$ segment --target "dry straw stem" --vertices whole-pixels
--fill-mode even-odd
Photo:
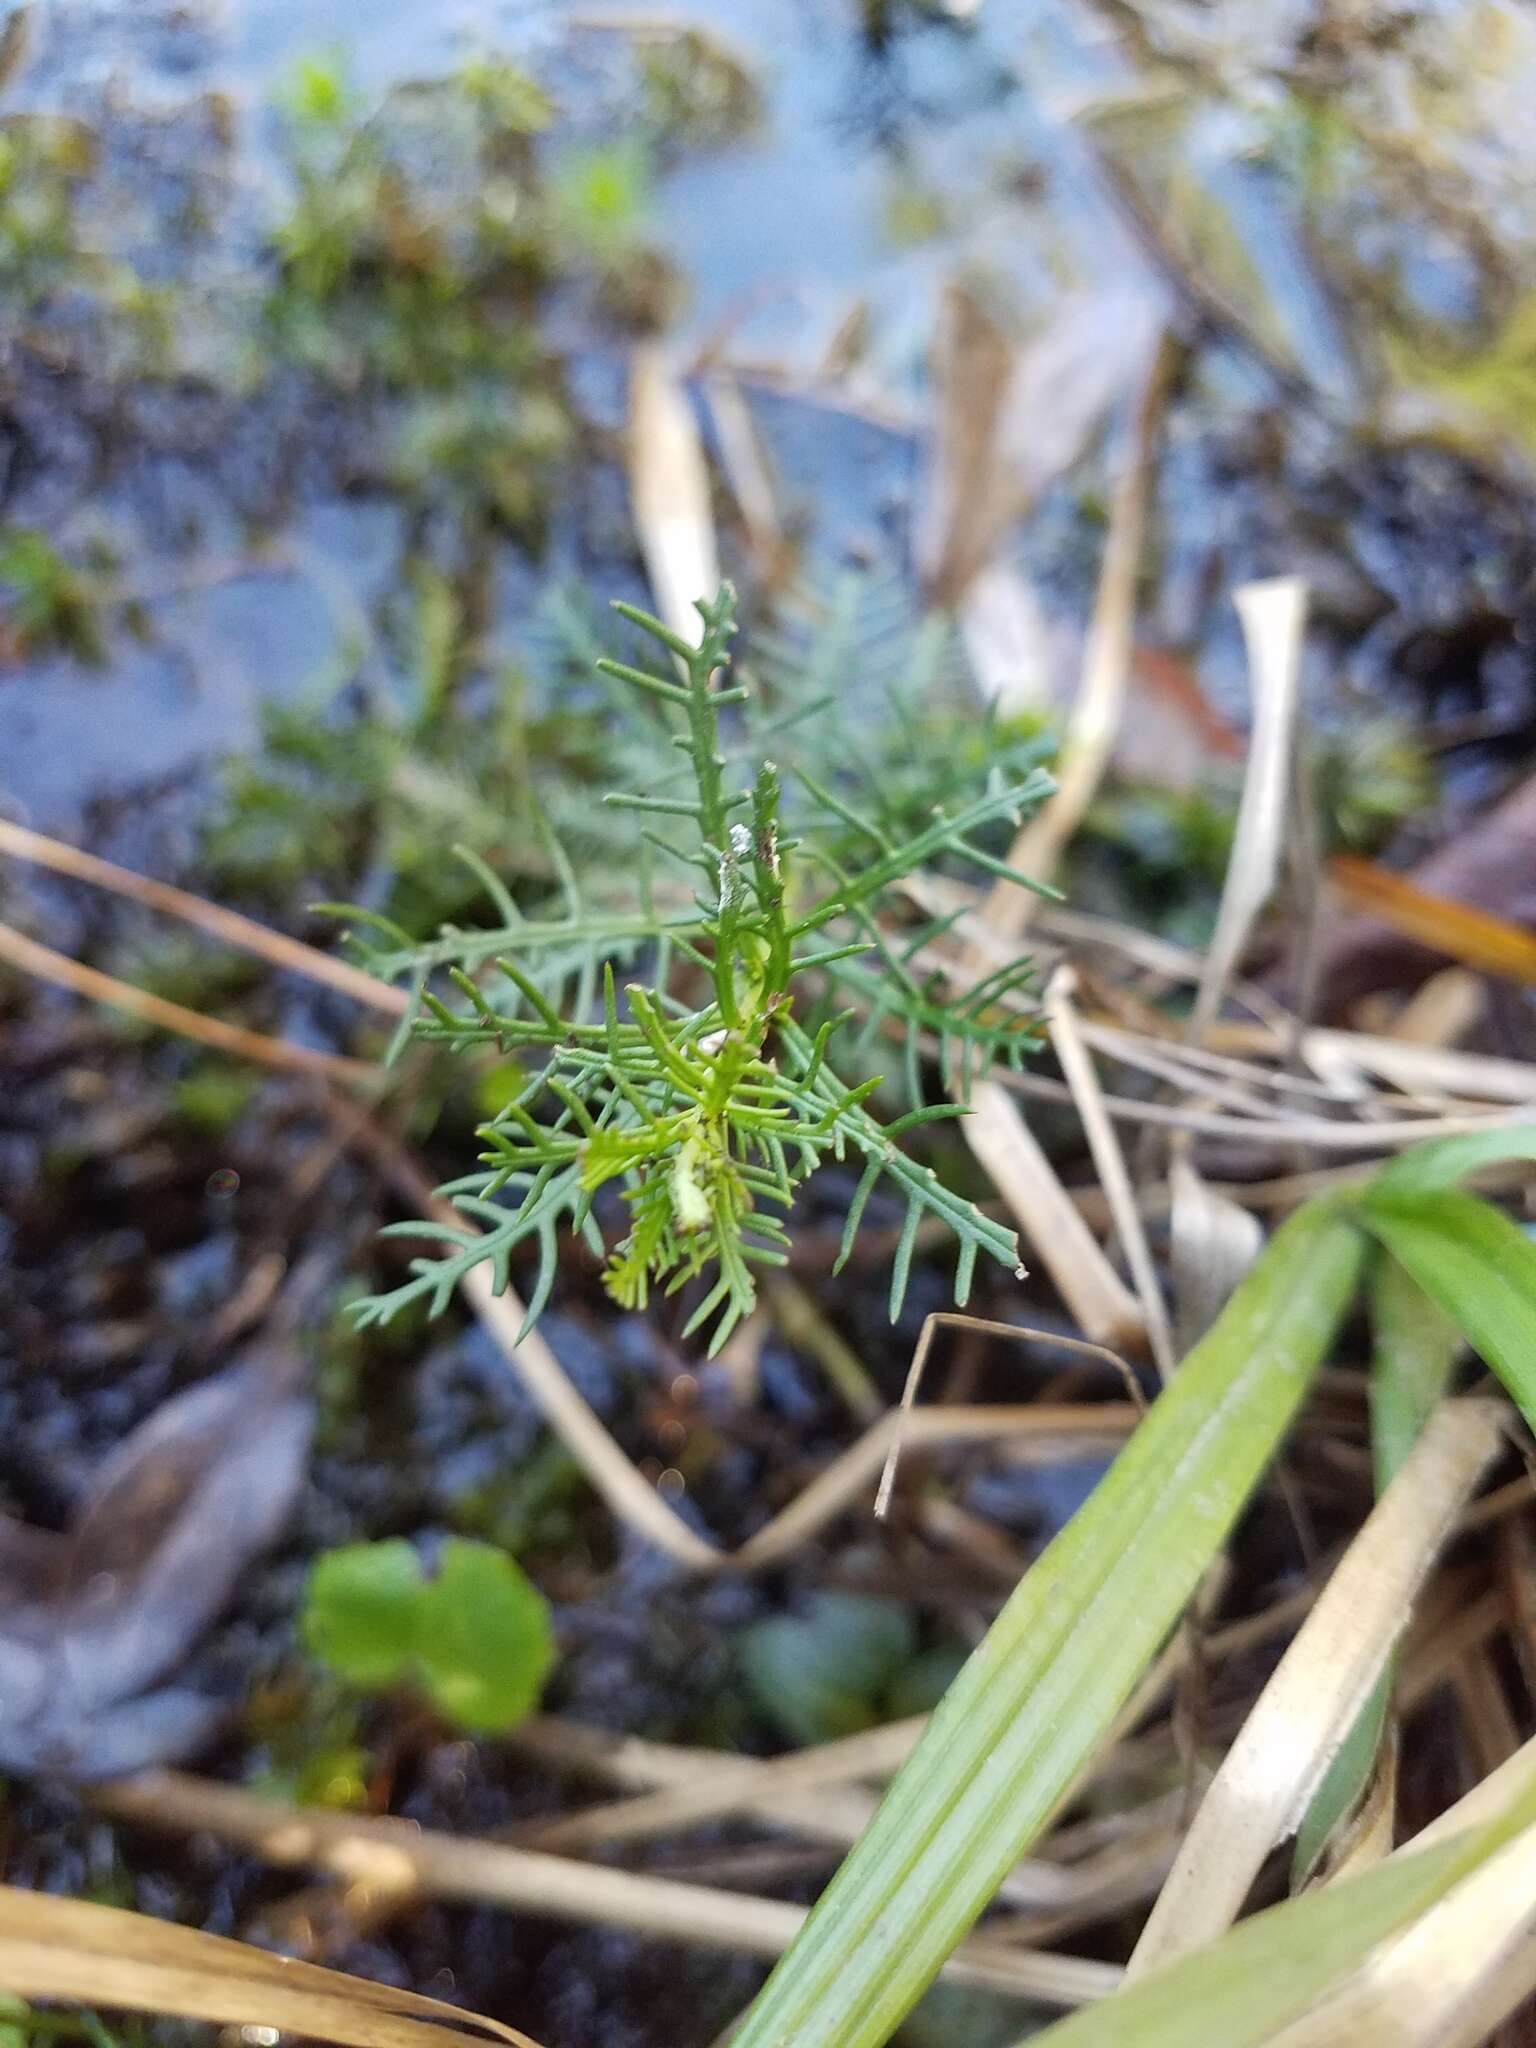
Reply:
[[[1526,1792],[1536,1791],[1536,1737],[1531,1738],[1503,1765],[1482,1779],[1449,1808],[1394,1852],[1394,1858],[1402,1858],[1422,1848],[1438,1845],[1461,1833],[1489,1824],[1513,1806]]]
[[[403,1015],[410,1001],[405,992],[341,960],[191,893],[137,873],[0,818],[0,851],[109,891],[198,928],[219,941],[335,989],[386,1014]]]
[[[1536,1064],[1365,1034],[1311,1026],[1299,1039],[1299,1053],[1325,1080],[1342,1071],[1363,1073],[1401,1090],[1439,1092],[1449,1097],[1527,1105],[1536,1100]],[[1230,1027],[1245,1034],[1249,1027]]]
[[[1128,1813],[1122,1836],[1075,1870],[1078,1883],[1075,1896],[1062,1905],[1001,1916],[985,1922],[976,1945],[1014,1943],[1045,1947],[1087,1928],[1119,1917],[1156,1894],[1170,1867],[1182,1833],[1182,1793],[1171,1800],[1153,1804],[1150,1820],[1143,1826],[1140,1812]]]
[[[933,1340],[940,1329],[958,1327],[1011,1342],[1038,1343],[1107,1364],[1126,1386],[1133,1407],[1139,1411],[1145,1406],[1133,1372],[1120,1356],[1103,1346],[1039,1329],[975,1317],[965,1313],[940,1311],[926,1318],[909,1366],[875,1500],[874,1512],[877,1519],[883,1519],[888,1511],[900,1454],[910,1432],[918,1393]]]
[[[844,1845],[856,1839],[876,1808],[876,1796],[850,1780],[823,1779],[820,1757],[835,1750],[843,1768],[854,1762],[870,1778],[886,1777],[904,1762],[926,1725],[926,1717],[916,1717],[832,1744],[770,1760],[748,1760],[731,1754],[657,1743],[545,1717],[535,1718],[510,1734],[512,1746],[555,1768],[574,1771],[635,1788],[678,1787],[688,1803],[673,1811],[640,1799],[617,1801],[571,1817],[582,1832],[565,1835],[559,1821],[533,1845],[566,1849],[617,1835],[657,1835],[668,1832],[680,1812],[691,1822],[703,1816],[692,1795],[695,1785],[711,1787],[711,1812],[740,1811],[765,1826]],[[1067,1908],[1083,1891],[1085,1872],[1056,1859],[1021,1858],[999,1888],[998,1899],[1024,1909]],[[743,1772],[751,1770],[751,1797],[740,1799]]]
[[[1156,348],[1137,409],[1130,458],[1117,483],[1077,694],[1057,765],[1058,791],[1016,835],[1007,864],[1048,883],[1094,798],[1110,759],[1122,716],[1133,640],[1137,580],[1160,431],[1172,389],[1185,352],[1182,344],[1165,334]],[[1037,898],[1013,882],[998,880],[988,894],[985,916],[994,931],[1016,939],[1029,924]]]
[[[782,1901],[578,1862],[483,1839],[454,1837],[395,1817],[364,1817],[296,1807],[225,1784],[158,1770],[103,1788],[95,1795],[98,1806],[115,1820],[177,1832],[205,1834],[242,1845],[271,1865],[319,1869],[343,1880],[396,1891],[409,1887],[435,1897],[488,1903],[584,1924],[622,1926],[685,1944],[775,1957],[785,1949],[806,1917],[805,1909]],[[1068,2007],[1106,1995],[1118,1985],[1122,1974],[1116,1966],[1070,1956],[1019,1951],[970,1957],[962,1948],[953,1957],[952,1979]]]
[[[1284,1118],[1290,1102],[1301,1097],[1310,1109],[1341,1103],[1355,1104],[1364,1090],[1356,1078],[1348,1086],[1218,1054],[1199,1046],[1171,1044],[1166,1037],[1131,1030],[1088,1018],[1080,1025],[1085,1042],[1117,1063],[1138,1069],[1183,1090],[1261,1118]]]
[[[496,1840],[565,1855],[602,1842],[663,1836],[710,1818],[738,1812],[762,1825],[840,1848],[856,1840],[876,1809],[877,1797],[854,1781],[859,1775],[888,1776],[910,1752],[927,1721],[920,1716],[777,1759],[759,1760],[728,1753],[666,1744],[537,1716],[508,1734],[510,1744],[541,1763],[645,1790],[643,1796],[610,1802],[564,1818],[498,1831]],[[282,1909],[284,1924],[323,1922],[338,1910],[351,1929],[382,1925],[420,1900],[418,1887],[396,1878],[349,1884],[344,1893],[323,1885],[289,1898]],[[1042,1860],[1025,1860],[1005,1880],[997,1896],[1018,1909],[1066,1908],[1082,1890],[1083,1875]]]
[[[1205,956],[1164,937],[1100,914],[1057,905],[1043,905],[1035,915],[1039,931],[1057,944],[1105,951],[1154,976],[1163,977],[1175,983],[1197,986],[1205,969]],[[1258,984],[1240,980],[1233,984],[1230,992],[1259,1024],[1279,1035],[1294,1028],[1295,1018]]]
[[[1264,1691],[1206,1794],[1132,1957],[1131,1972],[1140,1974],[1214,1938],[1235,1918],[1267,1851],[1296,1826],[1340,1741],[1349,1730],[1408,1618],[1414,1595],[1484,1468],[1503,1439],[1503,1410],[1493,1402],[1459,1401],[1443,1404],[1346,1553]]]
[[[1355,2047],[1396,2048],[1405,2040],[1437,2048],[1448,2036],[1428,2030],[1358,2027],[1359,2013],[1338,2012],[1362,1983],[1379,1982],[1378,1963],[1489,1861],[1534,1832],[1530,1759],[1522,1753],[1523,1775],[1491,1811],[1468,1798],[1445,1818],[1446,1834],[1431,1830],[1375,1868],[1325,1892],[1290,1900],[1229,1930],[1222,1938],[1127,1986],[1123,1996],[1032,2036],[1054,2048],[1119,2048],[1183,2048],[1189,2042],[1221,2042],[1227,2048]],[[1490,1997],[1491,1979],[1502,1978],[1502,1997],[1509,1999],[1514,1971],[1500,1960],[1477,1989],[1483,2016],[1500,2008]],[[1449,2038],[1467,2044],[1479,2038],[1464,2003]]]
[[[1137,410],[1131,458],[1117,486],[1077,698],[1059,764],[1058,791],[1015,837],[1008,864],[1047,882],[1092,800],[1110,756],[1122,713],[1132,643],[1137,575],[1160,428],[1183,350],[1166,334],[1158,341]],[[971,1150],[992,1179],[1079,1326],[1092,1341],[1119,1349],[1139,1349],[1150,1341],[1167,1369],[1166,1321],[1150,1330],[1143,1305],[1124,1285],[1084,1222],[1016,1106],[995,1079],[981,1079],[972,1086],[963,1131]],[[1018,941],[1039,899],[1013,882],[998,880],[987,894],[967,950],[969,963]]]
[[[1051,1042],[1073,1097],[1114,1222],[1125,1260],[1133,1279],[1152,1353],[1164,1380],[1171,1375],[1175,1364],[1171,1327],[1141,1215],[1119,1140],[1107,1113],[1099,1080],[1081,1033],[1072,1000],[1077,978],[1070,967],[1061,967],[1053,974],[1045,995],[1045,1015]]]
[[[659,1835],[703,1818],[737,1810],[774,1827],[837,1842],[853,1841],[874,1810],[874,1797],[851,1780],[886,1777],[904,1762],[926,1725],[926,1717],[915,1717],[772,1760],[745,1759],[730,1753],[660,1743],[549,1717],[534,1717],[507,1738],[515,1748],[554,1768],[581,1773],[640,1793],[677,1788],[676,1804],[637,1798],[610,1802],[519,1836],[528,1846],[569,1849],[619,1838]],[[1266,1610],[1214,1630],[1203,1647],[1212,1665],[1284,1634],[1308,1611],[1316,1592],[1309,1585]],[[1081,1873],[1041,1857],[1020,1860],[997,1896],[1021,1907],[1067,1907],[1081,1895]],[[1181,1666],[1186,1648],[1177,1637],[1137,1689],[1077,1789],[1114,1763],[1115,1743],[1158,1705]],[[1054,1856],[1063,1851],[1075,1830],[1061,1830],[1041,1845]]]
[[[929,367],[934,399],[927,471],[919,495],[913,545],[923,586],[935,607],[957,611],[995,558],[999,543],[1054,480],[1070,471],[1111,410],[1120,408],[1126,389],[1142,381],[1160,338],[1160,315],[1144,291],[1118,283],[1061,297],[1048,321],[1026,336],[1001,304],[970,283],[956,278],[940,294]],[[972,0],[950,0],[950,12],[971,12]]]
[[[1503,1684],[1487,1646],[1473,1653],[1456,1668],[1452,1680],[1468,1752],[1476,1768],[1485,1773],[1508,1759],[1520,1746],[1519,1731],[1505,1696]]]
[[[1140,1349],[1147,1330],[1139,1303],[1114,1270],[1002,1082],[989,1078],[975,1081],[969,1095],[970,1113],[960,1125],[969,1147],[1002,1196],[1016,1223],[1040,1258],[1075,1321],[1093,1341],[1117,1349]]]
[[[1411,1094],[1421,1089],[1472,1102],[1487,1101],[1527,1105],[1536,1100],[1536,1063],[1411,1043],[1396,1038],[1317,1026],[1299,1029],[1298,1021],[1254,983],[1229,981],[1228,996],[1252,1012],[1253,1021],[1227,1020],[1213,1023],[1205,1037],[1205,1048],[1283,1059],[1293,1046],[1324,1080],[1334,1080],[1341,1071],[1368,1075]],[[1073,948],[1106,950],[1153,975],[1197,986],[1205,969],[1203,957],[1175,943],[1091,913],[1043,904],[1035,916],[1040,932]],[[954,910],[972,892],[964,884],[945,881],[941,909]],[[961,937],[975,933],[974,918],[956,926]],[[1197,1048],[1186,1044],[1181,1050],[1185,1059],[1197,1058]]]
[[[62,2000],[239,2026],[261,2026],[350,2048],[485,2048],[485,2034],[521,2048],[538,2048],[529,2037],[510,2027],[429,1998],[270,1953],[238,1942],[119,1909],[0,1887],[0,1984],[17,1997]]]
[[[1126,1032],[1100,1019],[1084,1019],[1084,1033],[1099,1050],[1129,1053],[1138,1044],[1144,1056],[1177,1057],[1181,1062],[1285,1092],[1308,1088],[1305,1078],[1258,1063],[1289,1058],[1293,1047],[1318,1076],[1324,1092],[1356,1104],[1367,1093],[1366,1079],[1381,1082],[1411,1098],[1418,1095],[1473,1107],[1485,1104],[1529,1105],[1536,1100],[1536,1063],[1411,1042],[1394,1037],[1315,1026],[1305,1027],[1254,984],[1229,980],[1227,994],[1253,1012],[1253,1021],[1224,1020],[1211,1024],[1202,1046],[1179,1042],[1171,1026],[1166,1037]],[[1106,951],[1147,974],[1182,985],[1198,986],[1205,968],[1204,958],[1174,943],[1095,914],[1042,904],[1034,915],[1039,933],[1077,953]],[[916,904],[930,914],[954,914],[982,900],[976,889],[950,878],[916,877],[904,886]],[[957,917],[955,935],[995,967],[1011,956],[1009,945],[972,911]],[[1225,1063],[1221,1053],[1254,1056]],[[1377,1107],[1391,1107],[1393,1098],[1377,1098]],[[1117,1113],[1131,1115],[1131,1105],[1117,1105]]]
[[[1509,1614],[1500,1590],[1491,1588],[1478,1595],[1466,1586],[1461,1603],[1445,1612],[1435,1628],[1416,1628],[1394,1694],[1405,1720],[1434,1693],[1451,1682],[1464,1658],[1478,1653],[1506,1628]]]
[[[1256,919],[1274,889],[1287,830],[1287,802],[1298,707],[1301,654],[1306,612],[1306,585],[1298,578],[1280,578],[1242,586],[1234,594],[1248,655],[1254,704],[1250,745],[1231,856],[1228,863],[1216,923],[1190,1019],[1190,1038],[1198,1040],[1217,1016],[1230,979],[1245,950]]]
[[[1188,1096],[1267,1122],[1281,1122],[1295,1110],[1277,1097],[1307,1095],[1311,1108],[1341,1101],[1340,1092],[1316,1081],[1295,1083],[1295,1077],[1268,1074],[1254,1067],[1244,1078],[1223,1078],[1202,1065],[1167,1050],[1160,1042],[1149,1042],[1131,1033],[1086,1022],[1080,1026],[1084,1043],[1117,1064],[1147,1074]]]
[[[1401,1006],[1392,1019],[1389,1036],[1396,1041],[1431,1047],[1450,1047],[1471,1034],[1487,1012],[1488,987],[1483,977],[1462,966],[1448,966],[1431,975]]]
[[[926,1716],[915,1716],[769,1760],[680,1750],[671,1753],[672,1781],[658,1790],[526,1826],[515,1837],[524,1845],[565,1853],[599,1844],[664,1834],[709,1819],[756,1809],[772,1812],[784,1796],[889,1774],[907,1757],[926,1724]]]
[[[708,468],[695,416],[684,388],[659,344],[644,341],[635,348],[631,369],[628,468],[634,518],[649,581],[661,619],[691,646],[698,642],[700,623],[694,600],[720,587]]]
[[[350,1085],[379,1086],[380,1072],[374,1064],[272,1038],[203,1014],[157,996],[76,961],[23,935],[8,925],[0,924],[0,958],[34,977],[223,1052],[277,1069]]]
[[[1439,1116],[1383,1116],[1375,1120],[1357,1114],[1354,1121],[1295,1115],[1256,1119],[1105,1094],[1103,1104],[1114,1120],[1239,1141],[1255,1146],[1291,1148],[1300,1145],[1337,1152],[1392,1152],[1431,1139],[1515,1128],[1529,1120],[1530,1098],[1522,1114],[1503,1109]],[[1011,1094],[1066,1104],[1075,1102],[1070,1087],[1044,1077],[1007,1071],[998,1084]],[[1387,1098],[1376,1098],[1371,1107],[1384,1107]]]

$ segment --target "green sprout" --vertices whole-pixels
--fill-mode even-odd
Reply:
[[[529,1065],[528,1077],[481,1130],[480,1168],[441,1191],[479,1230],[436,1221],[391,1226],[395,1233],[437,1240],[441,1255],[417,1260],[405,1284],[357,1304],[363,1322],[383,1321],[419,1298],[439,1313],[468,1271],[489,1260],[498,1292],[507,1285],[512,1252],[534,1240],[540,1261],[524,1329],[540,1315],[552,1288],[559,1228],[578,1232],[605,1261],[609,1295],[632,1310],[703,1277],[706,1286],[684,1334],[710,1326],[711,1354],[755,1304],[755,1269],[786,1263],[788,1213],[807,1177],[828,1159],[862,1161],[838,1262],[846,1261],[874,1185],[885,1178],[907,1203],[890,1286],[891,1317],[900,1313],[919,1221],[940,1218],[958,1239],[955,1299],[965,1301],[979,1251],[1016,1269],[1016,1238],[904,1153],[895,1141],[920,1124],[963,1113],[963,1102],[923,1103],[885,1124],[868,1107],[881,1075],[844,1080],[836,1069],[842,1031],[862,1012],[869,1035],[906,1034],[909,1092],[920,1097],[919,1049],[933,1053],[957,1096],[976,1061],[1018,1061],[1034,1041],[1033,1014],[1021,1004],[1029,963],[1018,960],[956,995],[949,968],[922,966],[954,916],[904,926],[894,892],[906,878],[947,858],[1026,882],[973,837],[1001,820],[1017,821],[1051,786],[1038,771],[1011,785],[997,774],[983,793],[951,811],[937,807],[901,841],[804,769],[793,778],[814,816],[800,837],[787,831],[781,777],[768,759],[738,779],[722,743],[721,718],[749,699],[746,684],[728,681],[735,595],[728,586],[698,609],[704,626],[698,646],[628,604],[614,607],[676,660],[670,674],[604,659],[604,673],[660,705],[688,769],[682,792],[609,795],[639,823],[640,904],[630,912],[587,911],[567,862],[568,917],[525,920],[496,876],[480,873],[505,922],[495,933],[449,930],[423,947],[386,925],[393,949],[367,952],[375,971],[414,976],[418,999],[411,1032],[459,1050],[490,1046]],[[653,850],[703,887],[659,901],[646,859]],[[594,1203],[611,1183],[621,1191],[628,1224],[616,1245],[605,1242]],[[456,1010],[425,986],[443,968],[465,1002]],[[620,988],[613,967],[639,954],[650,972]],[[509,992],[493,998],[484,985],[492,966]]]

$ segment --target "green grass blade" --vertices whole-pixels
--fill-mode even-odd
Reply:
[[[1029,2048],[1193,2048],[1193,2043],[1222,2048],[1261,2048],[1350,1978],[1379,1944],[1420,1916],[1532,1822],[1536,1799],[1528,1788],[1498,1819],[1421,1850],[1394,1856],[1362,1874],[1281,1904],[1243,1923],[1222,1938],[1029,2038]]]
[[[1372,1328],[1370,1399],[1376,1491],[1385,1491],[1444,1392],[1462,1340],[1455,1324],[1398,1264],[1380,1252],[1371,1261],[1367,1282]],[[1386,1667],[1319,1785],[1298,1830],[1292,1869],[1293,1887],[1303,1884],[1316,1866],[1335,1828],[1356,1806],[1370,1782],[1390,1707],[1396,1660]]]
[[[1483,1167],[1512,1160],[1536,1158],[1536,1123],[1505,1124],[1490,1130],[1425,1143],[1407,1151],[1377,1174],[1371,1185],[1371,1196],[1396,1196],[1431,1192],[1449,1188],[1468,1174]]]
[[[1470,1344],[1501,1379],[1532,1428],[1536,1431],[1536,1246],[1511,1219],[1482,1199],[1454,1190],[1409,1195],[1381,1185],[1359,1207],[1360,1218],[1419,1286],[1456,1322]]]
[[[890,2036],[1059,1803],[1180,1615],[1272,1455],[1348,1306],[1359,1275],[1365,1240],[1338,1205],[1318,1203],[1298,1213],[1279,1233],[1169,1385],[1092,1497],[1031,1569],[940,1705],[922,1741],[747,2016],[733,2048],[879,2048]]]
[[[1372,1332],[1370,1411],[1376,1491],[1384,1492],[1412,1448],[1425,1422],[1445,1391],[1463,1340],[1456,1323],[1396,1261],[1379,1255],[1372,1260],[1366,1281]]]
[[[1291,1888],[1298,1891],[1317,1871],[1336,1829],[1360,1806],[1370,1785],[1387,1724],[1396,1674],[1395,1655],[1381,1672],[1312,1797],[1297,1831],[1291,1866]]]

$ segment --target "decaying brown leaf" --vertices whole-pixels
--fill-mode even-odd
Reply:
[[[228,1600],[246,1564],[281,1532],[303,1472],[313,1420],[298,1353],[286,1343],[271,1343],[240,1365],[172,1398],[135,1431],[101,1466],[67,1533],[56,1534],[0,1519],[0,1767],[102,1778],[187,1754],[206,1738],[223,1711],[220,1702],[168,1680]]]

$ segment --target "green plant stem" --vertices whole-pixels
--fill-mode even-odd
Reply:
[[[950,1690],[872,1822],[747,2015],[733,2048],[877,2048],[890,2037],[1017,1860],[1048,1822],[1176,1620],[1255,1486],[1335,1335],[1359,1279],[1365,1241],[1339,1204],[1312,1203],[1287,1223],[1179,1371],[1095,1493],[1031,1569]]]
[[[1372,1327],[1370,1399],[1373,1458],[1377,1494],[1384,1494],[1444,1392],[1462,1343],[1457,1326],[1385,1252],[1371,1257],[1367,1278]],[[1298,1889],[1313,1873],[1341,1822],[1354,1811],[1369,1785],[1386,1728],[1398,1663],[1392,1656],[1313,1795],[1297,1833],[1292,1865],[1292,1889]]]

